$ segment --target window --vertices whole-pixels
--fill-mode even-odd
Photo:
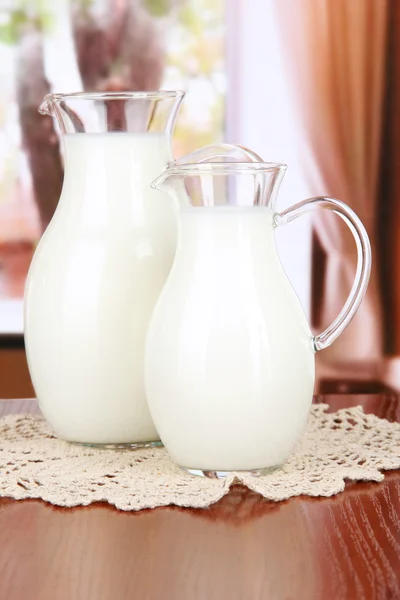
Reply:
[[[46,177],[46,165],[30,160],[29,151],[37,147],[41,118],[37,113],[37,108],[46,91],[110,90],[115,89],[185,89],[187,94],[178,119],[174,139],[174,155],[179,156],[201,146],[224,138],[226,73],[225,66],[225,0],[144,0],[140,3],[129,0],[68,0],[61,2],[50,0],[11,0],[0,4],[0,48],[1,80],[0,111],[0,333],[22,332],[22,299],[25,279],[34,248],[42,232],[39,208],[48,201],[44,193],[38,200],[32,181],[32,169],[43,170],[35,176]]]

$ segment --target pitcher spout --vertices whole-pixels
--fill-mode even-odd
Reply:
[[[167,167],[155,180],[151,182],[150,186],[152,189],[159,190],[164,190],[166,182],[172,177],[176,174],[175,173],[171,173],[171,169],[169,165],[167,165]]]
[[[49,93],[44,98],[38,109],[39,113],[43,115],[48,115],[53,116],[53,94]]]

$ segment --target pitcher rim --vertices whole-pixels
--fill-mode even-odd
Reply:
[[[179,175],[184,175],[195,176],[210,173],[218,175],[237,173],[237,174],[250,173],[250,174],[278,172],[285,171],[287,167],[286,163],[263,162],[201,162],[199,163],[186,163],[172,164],[166,168],[164,172],[153,183],[162,178],[165,179],[170,176]]]
[[[108,92],[94,91],[88,92],[84,91],[67,93],[50,93],[46,95],[38,111],[45,115],[45,107],[48,101],[57,102],[70,99],[75,100],[118,100],[141,99],[155,99],[178,98],[182,98],[185,94],[185,90],[151,90],[147,91],[112,91]]]
[[[149,185],[153,189],[157,189],[166,181],[171,177],[178,176],[196,176],[210,174],[214,175],[251,174],[255,175],[274,172],[283,176],[287,168],[286,163],[258,162],[202,162],[198,163],[179,163],[179,165],[172,163]]]

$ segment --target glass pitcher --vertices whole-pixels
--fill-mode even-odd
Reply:
[[[153,307],[172,265],[176,247],[176,216],[172,202],[166,194],[164,199],[149,185],[172,158],[171,137],[177,113],[184,94],[178,91],[154,91],[156,92],[51,94],[44,99],[39,111],[56,117],[63,137],[65,172],[62,194],[55,214],[37,248],[27,279],[25,298],[25,339],[29,368],[41,410],[59,436],[69,441],[116,446],[135,445],[157,442],[159,438],[148,409],[144,387],[144,350],[147,327]],[[193,154],[193,161],[229,152],[246,160],[259,160],[258,156],[228,145],[203,148]]]
[[[192,473],[221,477],[232,471],[246,471],[258,475],[282,465],[289,456],[305,427],[312,399],[314,382],[314,354],[331,344],[347,326],[359,306],[367,287],[371,263],[370,245],[365,229],[353,211],[341,201],[322,197],[305,200],[280,213],[275,210],[277,192],[286,168],[283,164],[205,162],[201,164],[187,164],[183,158],[179,164],[173,164],[153,183],[154,187],[170,194],[179,208],[179,227],[178,246],[172,269],[155,308],[148,331],[145,366],[146,389],[150,410],[161,439],[175,462]],[[353,287],[345,305],[335,321],[321,334],[313,336],[300,303],[281,266],[275,245],[274,230],[309,211],[321,208],[331,210],[344,219],[354,235],[358,253],[358,266]]]

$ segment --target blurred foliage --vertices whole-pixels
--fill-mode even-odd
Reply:
[[[33,29],[40,31],[47,31],[51,26],[52,22],[51,13],[49,9],[49,0],[14,0],[12,9],[4,10],[0,10],[0,15],[2,18],[0,25],[0,43],[11,45],[18,43],[25,31]]]
[[[71,4],[79,4],[81,8],[86,9],[87,9],[91,8],[93,4],[93,0],[71,0]]]
[[[174,3],[173,0],[142,0],[143,5],[148,11],[152,16],[159,17],[163,17],[167,15],[170,11]]]
[[[179,18],[182,25],[186,28],[194,35],[201,34],[202,30],[202,22],[200,18],[199,19],[199,14],[191,4],[185,4],[181,9],[179,13]]]
[[[225,100],[223,94],[217,94],[214,102],[209,109],[209,121],[207,127],[195,130],[193,123],[186,121],[178,124],[175,130],[173,141],[175,151],[177,156],[182,156],[192,151],[196,148],[215,143],[223,138],[223,131],[225,119]]]
[[[174,38],[179,39],[179,43],[173,42],[171,51],[167,52],[167,65],[183,83],[189,93],[183,105],[177,123],[174,136],[174,146],[177,155],[182,155],[198,147],[212,143],[223,138],[225,118],[225,105],[224,86],[220,84],[225,75],[225,12],[226,0],[186,0],[177,10],[177,22],[174,28]],[[190,93],[198,93],[203,95],[205,105],[202,122],[198,123],[190,108]],[[201,91],[197,92],[199,83]]]
[[[196,75],[210,76],[215,69],[216,65],[224,55],[223,45],[224,41],[221,26],[223,22],[223,8],[226,3],[222,0],[189,0],[184,3],[178,13],[178,23],[182,29],[184,49],[169,55],[168,64],[179,69],[184,77],[190,77]]]

